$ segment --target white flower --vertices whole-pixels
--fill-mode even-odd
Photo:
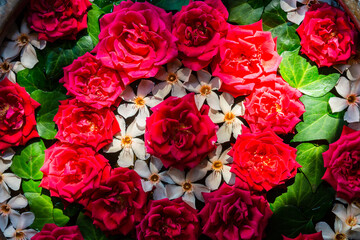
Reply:
[[[329,104],[331,108],[332,112],[338,112],[342,111],[348,107],[348,109],[344,116],[344,120],[350,123],[359,122],[360,117],[359,110],[359,106],[360,98],[359,100],[360,90],[360,81],[351,81],[351,82],[344,77],[340,77],[339,81],[335,87],[340,96],[344,98],[334,97],[329,99]]]
[[[10,220],[14,225],[14,219],[17,220],[17,219],[20,215],[15,209],[21,209],[26,207],[28,203],[26,197],[21,194],[18,195],[10,199],[7,203],[5,202],[0,203],[0,227],[1,231],[4,231],[8,224],[8,220],[10,216]]]
[[[342,222],[344,231],[348,231],[348,230],[360,232],[360,208],[358,207],[354,204],[348,204],[347,208],[342,204],[335,204],[332,211]]]
[[[234,103],[234,99],[231,95],[227,93],[223,93],[220,97],[220,107],[223,113],[211,109],[209,112],[209,116],[214,123],[220,123],[224,122],[217,132],[217,142],[222,143],[229,141],[232,133],[234,138],[236,139],[242,131],[242,121],[236,116],[242,116],[245,110],[244,107],[243,102],[238,103],[232,108]]]
[[[23,212],[19,217],[15,218],[14,217],[13,225],[6,228],[4,232],[4,236],[8,239],[13,240],[29,240],[38,232],[32,229],[25,229],[32,224],[35,218],[34,214],[31,212]]]
[[[145,128],[146,118],[150,116],[149,112],[148,107],[152,107],[160,103],[162,99],[152,96],[146,97],[152,90],[154,86],[154,82],[147,80],[142,80],[137,88],[137,94],[136,96],[133,90],[129,85],[122,93],[121,96],[125,101],[132,103],[125,103],[120,105],[117,110],[120,115],[126,119],[135,115],[139,111],[139,115],[135,118],[137,123],[141,128]]]
[[[165,187],[162,181],[170,184],[174,184],[173,180],[168,176],[166,172],[163,172],[159,173],[159,172],[163,166],[161,160],[155,157],[151,157],[153,158],[151,160],[150,159],[149,168],[146,162],[146,161],[139,160],[135,162],[135,165],[134,169],[141,177],[147,179],[145,180],[142,179],[142,185],[145,192],[149,192],[150,191],[155,187],[155,189],[153,195],[153,199],[155,200],[159,200],[165,198],[167,198],[166,191]]]
[[[206,168],[195,167],[188,172],[185,178],[185,172],[179,170],[175,168],[171,168],[168,170],[168,174],[177,185],[170,184],[166,185],[167,196],[170,200],[178,198],[182,196],[182,200],[192,207],[196,209],[195,204],[195,196],[199,201],[204,201],[202,194],[202,192],[210,192],[210,189],[202,184],[193,183],[201,179],[205,176],[207,172]]]
[[[0,57],[0,81],[4,79],[4,78],[8,78],[11,82],[16,83],[16,77],[15,73],[24,69],[24,66],[19,61],[13,62],[11,62],[8,60],[7,59],[3,60]]]
[[[359,239],[360,235],[359,237],[356,231],[355,234],[350,233],[346,230],[347,228],[345,227],[340,219],[336,217],[335,219],[334,228],[335,232],[333,231],[329,225],[325,222],[320,222],[316,224],[315,228],[317,232],[318,232],[322,231],[322,236],[324,240],[336,240],[340,239],[342,240],[355,239]]]
[[[220,107],[219,99],[217,95],[213,90],[217,90],[220,89],[221,85],[221,80],[217,77],[216,77],[212,79],[210,78],[212,77],[210,73],[204,70],[199,70],[201,71],[197,71],[197,79],[195,78],[191,78],[188,82],[184,84],[185,86],[189,91],[197,93],[195,96],[195,101],[198,108],[199,109],[200,109],[206,99],[208,105],[213,109],[217,110],[221,110]]]
[[[11,160],[12,156],[12,151],[10,148],[9,152],[5,152],[5,153],[0,159],[0,202],[3,202],[10,198],[10,192],[9,188],[16,191],[19,190],[21,182],[21,178],[12,173],[3,173],[11,166],[12,162]]]
[[[347,70],[347,71],[346,75],[349,80],[353,81],[360,80],[360,63],[356,63],[358,64],[354,64],[350,66]]]
[[[46,41],[37,39],[37,33],[30,33],[31,29],[28,27],[26,19],[23,19],[21,25],[19,33],[18,28],[16,25],[11,28],[11,32],[7,36],[11,41],[7,41],[3,43],[0,51],[0,55],[5,59],[13,59],[17,57],[20,52],[20,60],[23,66],[27,68],[33,68],[38,61],[34,46],[39,49],[44,49],[46,45]]]
[[[164,99],[171,91],[171,96],[182,97],[186,95],[186,91],[183,82],[188,82],[191,75],[191,70],[187,68],[181,68],[182,64],[177,58],[176,60],[167,64],[167,72],[164,67],[161,67],[155,78],[159,80],[163,81],[155,86],[152,92],[154,96]]]
[[[124,118],[120,117],[121,116],[116,116],[120,127],[120,133],[116,134],[112,142],[104,151],[108,153],[112,153],[116,152],[121,151],[119,155],[117,163],[121,167],[128,167],[133,166],[134,162],[134,152],[136,157],[142,160],[146,159],[146,154],[144,141],[138,138],[136,138],[144,133],[144,131],[139,129],[137,125],[135,120],[129,125],[126,130],[126,124]]]
[[[280,3],[281,8],[286,12],[287,12],[287,19],[291,22],[295,23],[299,25],[304,20],[305,14],[308,10],[309,8],[308,4],[311,2],[315,2],[314,1],[306,0],[281,0]],[[298,8],[297,3],[301,3],[305,4],[303,5],[299,7]]]

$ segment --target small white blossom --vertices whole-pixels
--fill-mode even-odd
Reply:
[[[13,153],[12,149],[8,149],[0,158],[0,202],[4,202],[5,201],[11,197],[9,188],[16,191],[19,190],[21,182],[21,178],[12,173],[4,173],[11,165],[12,163],[11,158],[12,160]]]
[[[334,205],[332,212],[342,221],[344,231],[356,231],[360,233],[360,208],[358,207],[354,204],[348,204],[347,208],[342,204],[339,203]]]
[[[21,209],[26,207],[28,203],[26,197],[21,194],[18,195],[12,198],[7,202],[4,202],[0,203],[0,227],[1,231],[4,231],[8,224],[9,217],[12,224],[15,224],[16,221],[20,215],[15,209]]]
[[[354,64],[350,66],[347,70],[347,71],[346,75],[349,80],[354,81],[359,81],[360,79],[360,63],[356,63],[358,64]]]
[[[29,240],[38,232],[32,229],[25,229],[28,227],[32,224],[35,219],[34,213],[30,212],[25,212],[18,216],[18,217],[13,219],[13,225],[11,225],[5,229],[4,234],[5,237],[10,240]]]
[[[16,73],[24,69],[24,66],[19,61],[13,62],[10,61],[6,59],[4,61],[1,57],[0,59],[0,81],[4,79],[4,78],[8,78],[11,82],[16,83]]]
[[[348,228],[344,226],[341,220],[337,217],[335,219],[334,228],[335,232],[333,231],[329,225],[325,222],[318,222],[315,227],[316,231],[318,232],[322,231],[322,236],[324,240],[336,240],[340,239],[342,240],[355,239],[359,239],[359,237],[358,232],[351,233],[347,230]]]

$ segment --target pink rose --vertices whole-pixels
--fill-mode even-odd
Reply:
[[[307,56],[320,67],[325,66],[331,66],[337,64],[345,64],[350,57],[356,53],[357,32],[354,26],[350,21],[349,17],[341,10],[326,3],[321,3],[312,5],[308,12],[307,11],[304,20],[297,30],[298,33],[301,39],[301,52]]]
[[[258,240],[263,239],[266,226],[272,214],[268,203],[263,196],[252,195],[250,191],[239,188],[235,186],[230,186],[224,183],[219,189],[211,193],[203,193],[205,204],[204,208],[200,211],[199,216],[201,219],[203,235],[204,234],[215,240]]]
[[[112,171],[110,176],[105,183],[100,186],[93,194],[88,206],[86,206],[87,213],[93,220],[93,224],[100,228],[103,231],[109,234],[121,234],[126,235],[133,230],[134,230],[136,225],[143,219],[147,200],[147,195],[143,190],[140,177],[136,172],[127,168],[114,168]]]
[[[136,227],[138,240],[166,239],[177,240],[197,240],[199,235],[200,225],[197,216],[197,210],[194,209],[180,199],[178,199],[171,201],[168,199],[161,199],[163,200],[150,201],[148,208],[148,212],[142,221]]]
[[[180,12],[176,13],[173,20],[173,28],[172,32],[175,37],[179,39],[177,44],[182,62],[184,66],[193,70],[197,71],[203,68],[207,67],[219,50],[219,44],[224,39],[227,32],[228,26],[226,21],[229,15],[221,0],[207,0],[203,1],[191,1],[188,6],[183,6]]]
[[[102,66],[101,61],[89,53],[86,54],[73,61],[72,64],[64,68],[64,77],[59,81],[64,83],[64,87],[68,90],[67,94],[75,97],[78,101],[99,109],[105,107],[109,107],[119,101],[119,96],[125,87],[118,72]]]
[[[300,233],[296,238],[289,238],[285,236],[283,236],[283,240],[323,240],[322,233],[320,232],[316,232],[318,233],[308,234],[304,234]]]
[[[44,164],[41,169],[44,175],[40,186],[49,190],[51,195],[51,196],[60,197],[70,203],[75,202],[86,202],[90,195],[100,186],[100,182],[105,180],[109,176],[111,168],[107,160],[102,155],[95,152],[92,148],[86,147],[76,147],[71,145],[58,142],[46,150],[45,151],[45,159]]]
[[[75,40],[77,33],[86,28],[87,28],[87,9],[92,5],[88,0],[31,0],[29,5],[27,21],[32,29],[39,33],[39,39],[53,42],[58,39],[68,39]]]
[[[108,108],[98,109],[80,104],[74,99],[70,100],[66,100],[62,101],[57,114],[55,115],[54,120],[57,125],[59,130],[55,137],[61,141],[82,146],[88,146],[92,147],[97,151],[106,145],[112,142],[114,134],[118,133],[120,129],[113,112]]]
[[[113,12],[105,15],[100,20],[100,25],[101,31],[99,35],[99,43],[94,50],[104,66],[119,70],[125,86],[136,79],[154,77],[157,73],[161,66],[171,61],[177,56],[176,39],[171,33],[171,27],[172,15],[164,10],[153,5],[147,2],[138,2],[134,3],[129,0],[122,2],[114,8]]]
[[[79,227],[75,225],[76,226],[58,227],[57,225],[53,224],[45,224],[42,230],[30,239],[35,240],[84,240],[80,231]]]
[[[216,134],[217,126],[211,120],[208,115],[209,107],[205,104],[199,111],[195,103],[194,97],[194,93],[190,93],[181,98],[174,97],[170,97],[151,109],[154,113],[146,119],[145,141],[145,145],[148,153],[158,157],[163,163],[166,168],[173,167],[183,170],[186,168],[192,168],[199,164],[208,154],[216,148],[215,143],[217,139]]]
[[[345,199],[349,202],[355,200],[359,200],[360,192],[360,146],[359,142],[360,138],[360,131],[356,131],[348,127],[344,126],[341,136],[337,141],[329,145],[329,149],[323,153],[324,165],[327,169],[322,179],[328,182],[336,191],[338,197]]]
[[[238,26],[229,25],[229,30],[225,40],[220,44],[220,53],[214,60],[212,65],[213,75],[219,77],[223,82],[220,90],[231,94],[235,97],[242,95],[247,95],[251,93],[256,83],[260,82],[260,76],[264,74],[276,73],[281,60],[281,59],[276,50],[276,40],[273,39],[270,32],[264,32],[262,28],[262,22],[260,21],[250,25]]]

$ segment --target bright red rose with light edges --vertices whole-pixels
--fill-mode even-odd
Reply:
[[[150,201],[148,207],[148,212],[142,221],[136,227],[138,240],[166,239],[183,240],[194,240],[198,239],[200,227],[200,224],[197,215],[197,210],[194,209],[180,199],[176,199],[171,201],[166,198],[161,200]]]
[[[275,74],[262,77],[260,83],[257,84],[251,95],[246,98],[244,103],[245,109],[244,119],[246,120],[249,125],[252,132],[259,132],[269,128],[277,134],[283,134],[294,133],[296,124],[301,121],[299,117],[305,112],[305,108],[299,99],[302,95],[297,89],[293,88],[280,77]]]
[[[90,216],[93,220],[93,224],[98,227],[103,231],[110,235],[121,234],[126,235],[135,229],[136,225],[143,220],[147,201],[147,195],[143,190],[140,177],[136,172],[127,168],[116,168],[111,171],[110,176],[105,183],[102,184],[95,192],[92,196],[91,200],[86,208],[86,214]]]
[[[202,233],[214,240],[226,240],[230,239],[237,240],[258,240],[263,239],[266,226],[272,214],[269,204],[263,196],[252,195],[250,191],[239,188],[236,186],[230,186],[224,183],[219,189],[211,193],[203,193],[205,204],[204,208],[200,211],[199,216],[201,218],[202,228]]]
[[[229,155],[233,157],[233,163],[231,168],[231,172],[235,173],[238,178],[247,183],[252,191],[267,191],[276,186],[283,184],[288,180],[294,177],[297,172],[297,168],[301,167],[296,161],[296,149],[284,143],[282,139],[276,135],[272,130],[266,130],[256,133],[251,133],[247,128],[243,128],[243,133],[239,135],[229,154]]]
[[[178,52],[175,41],[177,40],[171,33],[172,14],[147,2],[138,2],[134,3],[130,1],[122,1],[119,5],[115,6],[113,12],[105,15],[100,20],[100,25],[101,31],[99,35],[99,42],[94,50],[104,66],[119,70],[125,86],[136,79],[154,77],[157,73],[161,66],[171,61],[177,56]]]
[[[101,61],[89,53],[85,53],[84,55],[73,61],[72,64],[64,68],[64,77],[59,81],[64,83],[64,87],[68,90],[67,94],[75,97],[78,101],[93,107],[100,109],[100,108],[109,107],[119,101],[119,96],[125,87],[118,72],[112,69],[102,66]]]
[[[51,223],[52,224],[45,224],[41,231],[31,238],[33,240],[83,240],[85,239],[83,237],[78,226],[73,226],[59,227],[55,224]]]
[[[108,177],[110,173],[111,167],[106,159],[102,155],[97,153],[90,147],[80,147],[58,142],[46,150],[45,151],[45,159],[44,164],[41,169],[44,175],[40,186],[49,190],[51,195],[52,196],[59,197],[70,203],[75,202],[86,203],[91,194],[100,186],[101,181],[105,181]]]
[[[6,78],[0,82],[0,152],[8,148],[26,144],[31,139],[39,136],[36,129],[35,109],[41,105],[31,98],[24,88],[17,84],[11,82]]]
[[[151,109],[154,113],[146,119],[145,141],[145,145],[148,153],[158,157],[162,162],[166,168],[173,167],[183,170],[186,168],[192,168],[199,164],[208,154],[216,148],[215,143],[217,139],[216,132],[218,126],[214,124],[208,116],[209,106],[205,105],[199,111],[195,103],[194,97],[194,93],[190,93],[181,98],[174,97],[170,97]]]
[[[88,0],[31,0],[29,5],[27,21],[33,30],[39,33],[38,39],[53,42],[58,39],[66,39],[75,40],[78,32],[87,28],[87,9],[92,5]]]
[[[78,102],[74,99],[62,101],[57,114],[55,115],[54,120],[57,125],[59,130],[55,137],[56,138],[63,142],[84,146],[91,146],[97,151],[108,144],[112,142],[114,134],[118,133],[120,129],[113,112],[108,108],[98,109],[89,107]]]
[[[337,192],[337,196],[351,202],[359,199],[360,193],[360,146],[359,142],[360,138],[360,131],[356,131],[346,126],[344,126],[341,136],[336,142],[330,144],[328,150],[323,153],[324,165],[326,167],[326,171],[322,179],[328,182]]]
[[[304,234],[300,233],[296,238],[289,238],[285,236],[283,236],[283,240],[323,240],[322,233],[320,232],[316,232],[318,233],[308,234]]]
[[[331,66],[337,64],[346,64],[346,62],[350,57],[356,53],[357,32],[354,26],[350,21],[350,19],[345,12],[335,7],[331,6],[326,3],[322,3],[318,4],[315,4],[310,7],[309,11],[306,12],[304,20],[301,25],[296,29],[301,39],[301,52],[307,56],[320,67],[325,66]]]
[[[184,66],[193,70],[196,71],[207,67],[217,53],[218,54],[220,42],[225,38],[228,28],[227,20],[229,15],[221,0],[207,0],[203,1],[192,1],[187,5],[182,7],[181,11],[176,13],[173,18],[173,28],[172,32],[175,37],[179,39],[177,43],[179,51],[180,57]]]
[[[235,97],[250,94],[256,83],[260,82],[259,77],[264,74],[276,73],[281,60],[281,58],[276,50],[276,40],[273,39],[270,32],[264,32],[262,28],[262,22],[260,21],[253,24],[240,26],[229,25],[228,33],[225,40],[220,45],[219,55],[213,61],[212,66],[213,76],[219,77],[223,82],[220,90],[231,94]]]

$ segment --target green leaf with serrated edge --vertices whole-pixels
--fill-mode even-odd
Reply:
[[[83,55],[87,52],[91,51],[95,47],[90,36],[83,36],[77,41],[70,41],[60,42],[56,42],[52,44],[48,44],[47,50],[45,71],[48,78],[51,79],[58,79],[62,77],[63,73],[63,67],[70,65],[73,61],[75,59]]]
[[[336,73],[325,75],[319,74],[317,66],[312,66],[307,60],[299,55],[299,49],[297,49],[291,52],[287,51],[282,53],[283,58],[280,65],[280,73],[284,80],[289,83],[289,85],[297,89],[303,93],[307,95],[315,97],[319,97],[324,95],[332,89],[333,89],[337,82],[341,74]]]
[[[87,29],[88,33],[92,40],[95,46],[99,41],[99,40],[98,36],[100,32],[99,19],[102,14],[104,14],[104,10],[103,12],[99,7],[94,4],[92,5],[92,9],[88,11],[88,16],[87,14],[88,20],[88,27]]]
[[[32,69],[25,69],[17,73],[17,82],[20,86],[25,87],[26,90],[29,94],[34,91],[40,89],[44,90],[48,90],[47,81],[43,71],[37,66],[36,66]]]
[[[328,149],[328,145],[317,145],[310,143],[303,143],[297,146],[297,156],[296,161],[302,166],[301,170],[309,181],[311,186],[314,193],[322,181],[321,179],[325,172],[324,164],[322,154],[324,152]]]
[[[306,111],[303,115],[303,122],[298,123],[296,127],[297,133],[292,140],[292,142],[302,142],[318,140],[326,140],[330,143],[334,142],[340,135],[344,124],[343,117],[343,112],[339,114],[332,114],[330,107],[328,103],[329,99],[335,96],[331,93],[327,93],[327,94],[321,97],[316,98],[308,96],[303,96],[299,99],[305,106]]]
[[[37,193],[41,193],[42,189],[43,188],[39,187],[41,181],[25,180],[23,180],[22,183],[22,188],[23,192],[30,192]]]
[[[108,239],[102,231],[94,226],[92,220],[88,217],[81,213],[80,213],[77,219],[77,221],[76,223],[79,227],[82,234],[84,238],[84,240],[95,240],[93,239],[102,240],[106,240]]]
[[[60,100],[64,100],[67,98],[65,94],[57,91],[50,92],[46,92],[41,90],[37,90],[32,92],[31,96],[33,99],[41,104],[40,109],[36,114],[37,128],[39,134],[42,138],[50,140],[54,138],[57,132],[55,128],[55,124],[53,119],[58,110],[59,102]]]
[[[151,3],[159,7],[164,9],[165,10],[170,11],[175,10],[180,11],[182,7],[182,6],[187,5],[189,4],[189,0],[152,0]]]
[[[39,142],[35,142],[25,147],[20,153],[15,155],[11,167],[12,172],[18,176],[25,179],[29,179],[38,180],[42,179],[43,174],[40,170],[44,162],[45,154],[44,156],[44,151],[46,148],[43,142],[40,140]]]
[[[41,230],[46,223],[54,223],[61,227],[65,225],[69,221],[69,217],[65,216],[60,209],[53,208],[53,205],[50,197],[46,195],[42,195],[38,193],[26,192],[25,191],[25,195],[28,200],[31,212],[35,213],[35,219],[33,223],[30,227],[37,230]]]
[[[234,0],[232,1],[228,1],[227,8],[229,13],[229,17],[228,21],[234,23],[241,25],[246,25],[254,23],[260,20],[262,14],[264,9],[264,2],[261,0]]]

